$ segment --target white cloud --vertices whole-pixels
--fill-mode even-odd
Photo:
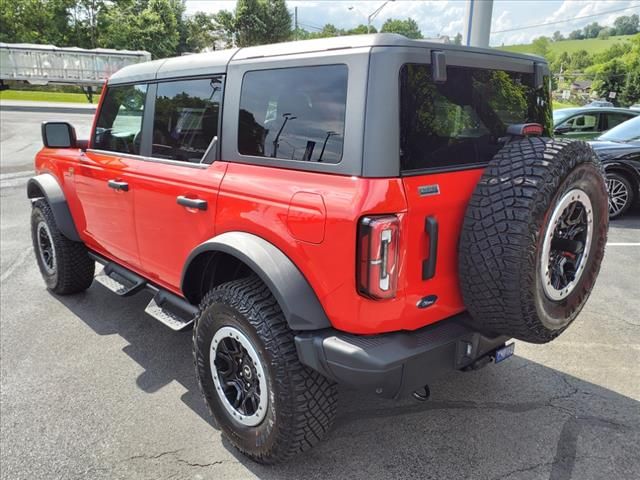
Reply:
[[[557,29],[566,36],[572,31],[595,21],[603,25],[611,25],[618,16],[640,13],[640,0],[610,0],[606,1],[564,0],[494,0],[492,31],[510,30],[519,27],[557,22],[561,23],[492,34],[491,45],[526,43],[541,35],[551,36]],[[372,23],[378,30],[388,18],[412,18],[417,22],[425,37],[433,37],[440,34],[452,36],[464,30],[465,18],[466,0],[431,0],[419,1],[397,0],[386,5]],[[352,28],[358,25],[367,23],[367,16],[383,4],[383,0],[288,0],[287,4],[291,11],[297,6],[299,22],[310,30],[330,22],[339,28]],[[231,10],[235,8],[236,0],[186,0],[187,13],[204,11],[213,13],[224,9]],[[637,10],[627,10],[585,19],[576,18],[629,7],[637,7]]]

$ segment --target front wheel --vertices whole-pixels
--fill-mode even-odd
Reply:
[[[283,461],[313,446],[322,439],[332,425],[336,410],[336,387],[332,382],[300,363],[294,343],[293,333],[289,328],[277,302],[265,284],[256,276],[224,283],[210,291],[201,303],[194,334],[194,358],[198,380],[207,405],[223,432],[232,444],[247,456],[260,463],[275,463]]]
[[[59,231],[51,208],[45,200],[41,199],[34,202],[32,207],[31,224],[32,241],[38,265],[43,278],[48,289],[57,294],[64,295],[76,293],[86,290],[92,283],[95,271],[95,262],[89,257],[88,252],[84,244],[70,240]]]
[[[608,194],[608,201],[609,217],[613,219],[621,216],[628,211],[634,201],[634,191],[631,183],[625,176],[612,172],[606,174],[606,179]]]

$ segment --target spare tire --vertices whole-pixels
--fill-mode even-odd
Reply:
[[[555,338],[569,326],[583,307],[595,283],[604,253],[608,228],[608,200],[603,170],[597,157],[586,142],[534,137],[510,142],[503,147],[490,162],[474,191],[466,211],[459,246],[459,274],[464,301],[478,328],[484,332],[506,335],[532,343],[545,343]]]

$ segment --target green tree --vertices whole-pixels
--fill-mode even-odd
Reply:
[[[373,26],[369,26],[369,32],[367,25],[361,24],[356,27],[345,32],[349,35],[354,35],[372,33],[377,33],[377,29]]]
[[[538,55],[545,57],[549,56],[550,52],[549,48],[551,41],[548,37],[542,36],[533,40],[532,45],[532,52]]]
[[[244,47],[266,43],[267,27],[265,20],[266,14],[266,10],[265,3],[258,0],[238,0],[236,5],[234,26],[235,32],[235,39],[237,46]]]
[[[235,44],[240,47],[285,41],[291,38],[292,34],[291,27],[291,16],[287,9],[285,0],[238,0],[235,12],[221,11],[216,15],[215,20],[222,34],[228,43]],[[300,29],[298,39],[303,35]]]
[[[291,38],[291,24],[292,26],[291,15],[287,9],[285,0],[267,0],[265,11],[265,16],[264,20],[267,30],[266,39],[267,43],[276,43],[286,41]]]
[[[578,29],[573,31],[569,34],[569,39],[574,40],[583,39],[584,37],[582,30]]]
[[[593,60],[589,54],[586,50],[580,50],[570,55],[571,57],[570,70],[576,71],[580,71],[589,66],[593,64]]]
[[[394,19],[388,19],[383,25],[380,31],[384,33],[397,33],[413,39],[422,39],[423,36],[416,21],[408,17],[406,20]]]
[[[606,27],[599,31],[597,38],[603,40],[609,39],[611,35],[611,29],[610,29]]]
[[[214,20],[213,15],[202,12],[197,12],[192,16],[184,20],[184,38],[182,48],[184,52],[200,52],[208,48],[213,48],[215,41],[219,38]]]
[[[628,44],[630,50],[621,57],[627,66],[627,75],[625,79],[623,88],[620,97],[621,104],[625,105],[629,105],[640,102],[640,33],[637,33]]]
[[[28,43],[51,44],[59,46],[68,46],[73,35],[69,23],[69,8],[74,4],[73,0],[5,0],[0,3],[0,41],[11,43]]]
[[[126,5],[115,3],[109,6],[105,13],[106,26],[102,33],[100,40],[101,47],[140,50],[146,50],[150,52],[153,58],[162,58],[176,54],[180,38],[176,13],[177,3],[182,3],[178,0],[148,0],[144,6],[140,3],[132,2]]]
[[[462,34],[458,32],[454,38],[454,44],[459,45],[463,44],[462,43]]]
[[[556,42],[564,40],[564,38],[560,31],[555,31],[553,34],[552,38],[554,42]]]
[[[630,16],[621,16],[617,18],[614,22],[615,32],[616,30],[616,35],[631,35],[636,33],[640,31],[639,28],[640,18],[638,14],[634,14]]]
[[[584,27],[583,32],[584,30],[584,38],[597,38],[599,34],[605,27],[600,26],[597,22],[594,22]]]
[[[615,58],[606,63],[592,66],[585,71],[594,77],[594,81],[592,85],[592,89],[597,92],[600,97],[608,97],[610,92],[616,92],[616,98],[612,100],[616,105],[620,103],[620,98],[624,92],[628,70],[623,60],[619,58]]]

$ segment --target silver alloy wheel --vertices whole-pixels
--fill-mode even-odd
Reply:
[[[547,297],[554,301],[559,301],[567,297],[573,290],[579,281],[584,271],[591,247],[593,234],[593,212],[591,200],[587,194],[581,189],[573,189],[565,194],[555,207],[545,230],[541,254],[540,271],[544,291]]]
[[[608,202],[609,215],[613,217],[619,214],[625,207],[629,200],[630,194],[626,184],[616,178],[607,178]]]
[[[38,253],[47,274],[52,275],[56,273],[56,254],[52,236],[48,225],[44,221],[40,221],[36,228],[36,233],[38,249]]]
[[[225,326],[218,330],[213,337],[210,348],[210,367],[216,392],[227,412],[240,423],[246,426],[256,426],[262,422],[267,412],[268,400],[268,393],[265,374],[257,352],[245,334],[235,327]]]

